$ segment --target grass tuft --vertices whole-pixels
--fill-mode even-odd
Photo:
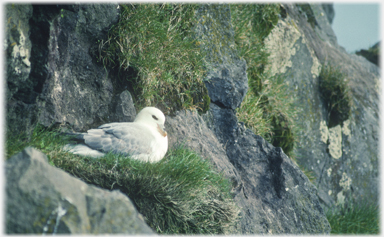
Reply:
[[[351,111],[352,104],[352,100],[348,83],[347,77],[341,72],[340,68],[330,65],[325,64],[322,68],[319,79],[319,90],[323,101],[327,109],[328,113],[328,127],[333,127],[338,125],[349,118]]]
[[[265,66],[268,62],[268,55],[264,45],[264,40],[277,23],[280,10],[279,4],[231,4],[232,22],[235,32],[235,42],[239,53],[247,62],[247,70],[249,89],[247,94],[241,105],[237,110],[237,115],[240,121],[243,121],[254,133],[258,134],[277,147],[281,147],[288,156],[292,157],[295,141],[295,134],[298,129],[293,122],[296,114],[293,108],[294,98],[289,94],[283,78],[279,76],[271,76],[264,70]]]
[[[335,208],[329,209],[326,213],[327,218],[331,226],[331,234],[379,234],[379,210],[378,206],[372,204],[368,204],[369,202],[363,203],[350,203],[345,206],[336,206]]]
[[[76,157],[71,157],[57,160],[53,160],[56,165],[88,183],[107,189],[118,189],[130,197],[151,228],[162,234],[223,234],[232,232],[237,219],[239,211],[235,205],[230,194],[231,185],[222,175],[214,171],[209,162],[204,160],[195,153],[187,149],[180,147],[170,151],[162,161],[153,164],[130,159],[123,156],[110,154],[99,159]]]
[[[6,133],[6,153],[5,155],[6,159],[21,151],[28,146],[36,148],[46,153],[55,153],[56,151],[60,151],[62,146],[69,143],[70,137],[66,137],[62,136],[59,130],[55,129],[47,128],[39,124],[32,129],[31,135],[26,132],[20,133],[21,134]]]
[[[138,110],[146,106],[155,106],[160,108],[166,113],[178,110],[196,108],[199,112],[204,112],[208,109],[210,100],[203,81],[204,72],[203,61],[204,55],[194,37],[193,28],[196,21],[194,15],[198,5],[194,4],[127,4],[121,6],[120,21],[109,30],[108,40],[100,43],[100,58],[105,65],[117,66],[123,71],[135,71],[136,75],[129,73],[119,73],[126,76],[127,81],[133,88]]]
[[[7,158],[20,151],[27,146],[32,146],[40,150],[48,156],[50,164],[60,168],[86,182],[108,190],[118,189],[132,200],[139,211],[144,217],[148,225],[160,234],[229,234],[235,231],[239,217],[239,209],[235,204],[231,195],[231,184],[223,175],[215,171],[211,164],[195,153],[182,147],[168,150],[166,157],[158,163],[148,163],[128,158],[122,155],[117,155],[110,153],[103,157],[98,159],[71,154],[62,150],[62,146],[67,143],[69,138],[61,136],[58,130],[50,130],[39,125],[30,136],[20,140],[15,137],[7,140]]]

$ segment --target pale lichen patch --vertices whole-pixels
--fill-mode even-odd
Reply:
[[[291,56],[295,55],[296,51],[295,44],[301,36],[301,34],[294,24],[290,24],[283,20],[279,20],[277,24],[265,40],[264,42],[266,48],[270,54],[268,58],[269,63],[267,66],[266,71],[270,71],[272,75],[285,73],[288,68],[292,66]]]
[[[351,136],[351,132],[349,128],[350,122],[349,118],[347,121],[346,119],[343,123],[342,131],[344,135],[349,136]]]
[[[343,189],[344,190],[349,190],[352,182],[352,179],[344,172],[343,171],[342,178],[340,180],[339,184]]]
[[[338,125],[334,127],[329,129],[329,147],[328,145],[329,152],[330,154],[333,158],[338,159],[342,156],[342,130],[340,125]]]
[[[344,191],[340,191],[337,195],[337,204],[342,205],[344,204],[345,200],[345,198],[342,192]]]
[[[327,168],[327,173],[328,177],[331,177],[332,170],[331,166],[328,170]]]
[[[321,140],[322,141],[325,143],[327,143],[329,135],[328,126],[327,128],[326,121],[325,122],[324,120],[320,122],[320,126]]]

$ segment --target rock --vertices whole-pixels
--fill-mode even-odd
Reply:
[[[333,5],[333,3],[325,3],[321,4],[321,5],[327,17],[329,24],[332,24],[333,22],[333,18],[334,20],[335,13]]]
[[[316,179],[314,183],[318,188],[318,194],[323,204],[329,207],[337,203],[342,203],[346,200],[354,199],[358,202],[369,202],[376,203],[378,199],[378,167],[379,89],[379,72],[378,67],[359,56],[348,54],[343,47],[338,46],[331,28],[321,7],[317,4],[309,4],[317,23],[314,27],[307,23],[307,19],[293,4],[283,4],[287,17],[281,19],[268,37],[265,42],[270,54],[271,69],[273,73],[284,77],[292,97],[297,97],[297,109],[298,115],[295,123],[302,127],[295,151],[299,164],[309,171],[312,171]],[[328,127],[330,121],[326,107],[321,99],[319,91],[319,75],[322,67],[326,62],[338,68],[348,77],[353,103],[349,119],[340,122],[333,127]]]
[[[42,94],[37,102],[40,110],[39,122],[43,125],[47,126],[53,123],[67,123],[73,126],[73,129],[77,131],[88,129],[90,124],[99,124],[107,122],[108,113],[110,115],[109,106],[112,102],[113,94],[113,86],[103,65],[95,63],[89,52],[101,37],[105,37],[105,33],[113,23],[117,22],[118,17],[117,4],[96,4],[94,5],[75,5],[73,10],[61,9],[59,14],[52,19],[50,26],[48,45],[48,75],[43,85]]]
[[[31,68],[31,63],[30,61],[32,44],[29,38],[30,34],[30,28],[28,21],[32,15],[32,9],[31,5],[7,4],[5,9],[7,22],[6,21],[5,42],[4,49],[6,53],[6,63],[7,77],[13,79],[8,81],[7,99],[14,97],[24,100],[28,100],[28,95],[24,95],[23,91],[28,91],[35,86],[33,82],[28,79]]]
[[[120,120],[112,122],[120,122],[131,121],[133,115],[118,108],[117,104],[121,103],[121,94],[125,89],[113,82],[115,79],[104,66],[96,61],[95,53],[98,48],[99,41],[106,38],[107,33],[112,24],[116,23],[118,19],[118,4],[39,5],[21,5],[13,4],[7,6],[7,14],[11,16],[23,15],[21,19],[16,18],[22,27],[25,45],[23,49],[28,49],[27,45],[32,45],[31,66],[30,70],[24,70],[23,77],[17,80],[12,76],[7,76],[7,83],[9,88],[7,104],[7,118],[9,131],[17,133],[31,130],[34,124],[39,123],[45,126],[49,126],[53,124],[66,124],[76,131],[83,131],[107,122],[111,122],[112,117]],[[17,39],[8,32],[9,45],[15,45],[11,40]],[[8,71],[15,70],[17,65],[9,64]],[[133,107],[132,101],[127,101],[123,103],[129,107]],[[29,35],[28,26],[36,34]],[[19,9],[24,9],[25,14],[21,14]],[[16,60],[8,56],[9,61]],[[122,93],[123,99],[128,99]],[[24,111],[21,115],[18,111]]]
[[[32,44],[30,38],[31,27],[28,22],[32,15],[32,6],[27,4],[6,4],[5,10],[7,22],[6,23],[4,47],[7,79],[6,93],[7,105],[7,116],[8,126],[15,124],[15,129],[18,133],[25,130],[24,128],[19,129],[20,125],[22,124],[29,127],[37,120],[37,116],[35,112],[37,106],[25,102],[32,100],[36,97],[36,93],[33,92],[33,88],[37,85],[34,81],[29,80],[29,76],[33,65],[31,62],[32,52]],[[19,116],[20,113],[24,116]]]
[[[226,156],[225,151],[215,135],[207,126],[202,117],[195,112],[193,112],[186,110],[188,111],[178,111],[174,117],[167,116],[165,125],[168,136],[169,148],[171,148],[180,145],[184,146],[198,153],[204,158],[210,160],[211,162],[219,171],[224,173],[232,182],[237,187],[240,183],[237,172]]]
[[[129,91],[127,90],[126,90],[121,93],[115,96],[118,97],[112,100],[113,102],[111,107],[114,112],[109,115],[108,120],[110,121],[129,122],[133,122],[136,116],[136,111],[132,97]]]
[[[36,149],[29,147],[7,160],[6,165],[6,234],[110,234],[116,233],[133,234],[155,234],[141,218],[131,201],[119,191],[109,191],[88,185],[63,171],[48,164],[46,156]]]
[[[230,10],[229,5],[219,4],[204,4],[197,10],[196,15],[197,23],[195,29],[197,39],[200,43],[202,50],[206,52],[207,56],[205,60],[208,68],[206,77],[204,81],[208,91],[211,102],[215,103],[226,108],[236,109],[241,103],[248,89],[248,80],[246,72],[246,63],[244,59],[240,59],[235,48],[234,35],[234,31],[230,21]]]
[[[225,116],[231,113],[211,103],[210,113],[202,116],[210,123],[210,130],[202,117],[195,112],[185,111],[178,112],[175,117],[166,117],[166,128],[168,132],[170,147],[179,144],[183,144],[187,147],[197,152],[203,157],[208,160],[231,181],[233,186],[232,193],[237,204],[241,209],[241,219],[237,234],[288,234],[311,233],[330,233],[330,227],[316,194],[316,189],[298,167],[282,152],[281,148],[275,148],[259,136],[254,135],[251,131],[237,125],[237,119]],[[229,129],[222,123],[227,120],[233,125]],[[224,133],[227,140],[221,144],[217,138],[222,138]],[[213,132],[221,130],[217,133]]]
[[[330,227],[316,194],[316,189],[294,163],[282,152],[281,148],[276,148],[238,123],[235,110],[240,105],[247,90],[246,66],[241,66],[243,62],[238,59],[237,53],[230,45],[234,45],[233,36],[233,30],[230,23],[229,9],[227,5],[203,5],[197,12],[199,22],[196,28],[197,36],[201,43],[202,49],[209,53],[206,60],[208,65],[206,85],[211,99],[210,109],[203,117],[206,122],[195,113],[187,112],[178,112],[174,118],[166,117],[166,128],[169,134],[169,140],[170,146],[180,143],[198,152],[205,158],[210,160],[219,171],[232,181],[234,198],[241,209],[242,218],[238,230],[238,234],[259,234],[270,233],[274,234],[323,233],[330,233]],[[230,67],[232,71],[225,69]]]

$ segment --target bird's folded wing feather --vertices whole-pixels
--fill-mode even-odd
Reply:
[[[132,155],[139,154],[149,154],[152,152],[151,147],[151,143],[155,138],[151,132],[148,128],[139,124],[131,123],[124,123],[120,124],[116,123],[109,124],[101,125],[98,129],[92,129],[88,130],[88,133],[84,135],[85,144],[92,148],[106,153],[112,151],[116,153],[123,153]]]

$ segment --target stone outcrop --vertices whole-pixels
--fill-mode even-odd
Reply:
[[[180,112],[173,118],[167,117],[166,123],[170,138],[170,145],[181,143],[198,152],[204,157],[209,160],[232,181],[234,198],[242,211],[242,215],[239,233],[245,234],[260,233],[278,234],[285,233],[295,234],[302,233],[330,233],[330,227],[316,195],[316,189],[298,168],[283,152],[281,148],[276,148],[238,123],[235,110],[241,104],[236,101],[242,101],[245,94],[237,92],[248,90],[243,85],[247,83],[246,74],[246,66],[237,66],[243,65],[243,61],[236,57],[236,50],[229,47],[221,48],[214,44],[215,39],[204,40],[205,35],[210,35],[206,32],[215,32],[219,35],[229,34],[224,41],[223,45],[234,45],[233,31],[232,27],[227,25],[230,18],[228,5],[203,5],[199,11],[204,13],[203,21],[198,23],[196,35],[204,42],[203,49],[209,52],[207,61],[210,66],[207,74],[206,83],[211,102],[209,111],[201,117],[195,113],[187,112]],[[219,55],[223,60],[214,60],[215,55]],[[231,67],[231,71],[225,69]],[[225,33],[219,30],[224,29]],[[221,70],[221,74],[216,73]]]
[[[224,143],[220,143],[216,134],[209,128],[203,118],[209,120],[216,111],[211,109],[206,116],[202,117],[195,112],[185,111],[178,112],[176,117],[166,117],[166,126],[170,139],[170,147],[181,144],[197,152],[203,157],[207,159],[233,183],[232,193],[237,204],[241,209],[241,218],[237,233],[246,234],[269,234],[330,233],[330,227],[316,194],[316,188],[293,162],[283,152],[281,148],[274,147],[263,139],[242,126],[237,124],[237,120],[234,121],[236,125],[233,131],[229,131],[228,138],[232,136],[233,140],[228,140]],[[220,123],[211,122],[211,128],[220,127]]]
[[[296,124],[300,125],[302,130],[295,152],[299,163],[316,176],[315,184],[318,188],[322,203],[330,207],[336,203],[342,203],[348,199],[355,199],[360,202],[368,201],[374,203],[378,201],[378,160],[379,102],[380,75],[378,67],[359,56],[349,54],[337,44],[337,40],[322,8],[316,4],[308,4],[310,11],[302,12],[293,4],[283,4],[286,17],[281,19],[266,40],[266,44],[269,49],[272,73],[283,76],[293,97],[297,97],[297,108],[298,114]],[[349,118],[332,127],[328,127],[330,123],[327,113],[326,105],[322,102],[319,91],[319,75],[322,66],[327,63],[337,67],[346,75],[352,96],[353,104]],[[309,16],[317,23],[312,25],[308,22]]]
[[[115,119],[132,121],[130,117],[124,115],[125,108],[121,107],[120,94],[124,89],[110,78],[101,62],[97,63],[94,54],[97,53],[99,41],[105,38],[110,27],[118,21],[118,4],[47,5],[33,5],[7,4],[7,12],[10,20],[7,24],[7,68],[8,85],[7,118],[10,130],[17,132],[31,129],[32,124],[38,123],[48,126],[57,123],[70,125],[74,130],[85,130]]]
[[[228,5],[214,4],[203,4],[196,12],[197,23],[195,29],[197,39],[200,43],[202,51],[206,52],[206,57],[205,61],[208,69],[206,78],[204,80],[211,102],[226,108],[236,109],[240,105],[248,90],[248,79],[246,73],[246,63],[244,59],[240,59],[234,46],[234,32],[230,20],[230,9]]]
[[[142,219],[131,201],[119,191],[108,191],[87,184],[61,170],[50,165],[45,155],[36,149],[29,147],[7,160],[5,169],[6,173],[6,230],[7,234],[98,234],[155,234]]]

